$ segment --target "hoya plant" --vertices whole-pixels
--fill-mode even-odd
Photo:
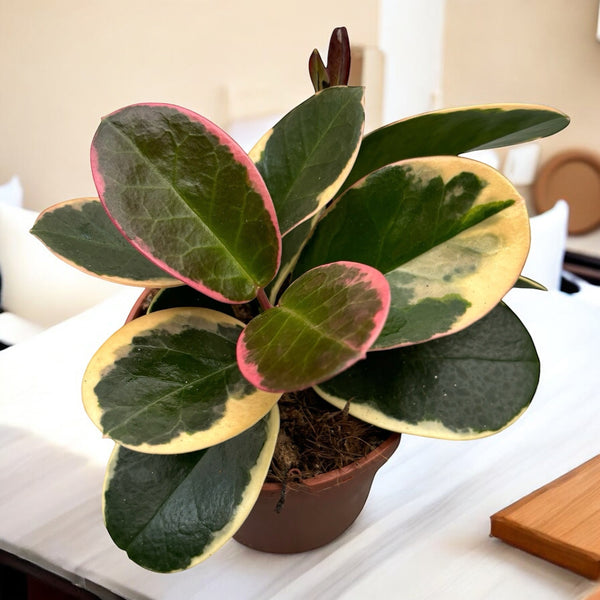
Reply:
[[[91,169],[99,197],[70,200],[44,210],[32,230],[54,253],[81,270],[108,280],[156,290],[146,314],[127,323],[102,345],[90,362],[83,379],[83,400],[87,413],[102,433],[117,442],[108,466],[103,495],[105,523],[116,544],[141,566],[164,573],[184,569],[204,560],[233,535],[247,517],[265,480],[279,431],[278,401],[283,394],[312,388],[328,402],[358,418],[392,432],[460,440],[483,437],[504,429],[521,415],[533,398],[539,375],[539,361],[528,331],[501,299],[515,285],[535,286],[520,276],[529,248],[529,223],[525,202],[506,178],[487,165],[459,156],[469,151],[520,143],[555,133],[567,125],[568,117],[550,108],[528,105],[484,105],[432,112],[395,122],[364,135],[363,87],[347,86],[351,52],[343,27],[333,34],[326,67],[316,50],[308,62],[315,93],[281,119],[248,154],[218,126],[191,110],[168,104],[136,104],[103,117],[91,145]]]

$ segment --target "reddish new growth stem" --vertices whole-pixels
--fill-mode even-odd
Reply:
[[[262,309],[266,311],[267,310],[271,308],[273,308],[273,306],[270,302],[263,288],[259,288],[257,294],[257,299]]]

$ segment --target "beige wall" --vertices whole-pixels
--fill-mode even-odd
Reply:
[[[313,46],[325,53],[330,31],[337,25],[347,25],[353,44],[373,46],[398,27],[378,8],[386,2],[365,0],[170,0],[0,0],[0,183],[19,173],[24,186],[26,206],[39,209],[67,198],[95,194],[88,166],[89,143],[101,116],[121,106],[138,101],[168,101],[194,109],[227,128],[231,116],[240,116],[247,108],[250,114],[284,111],[312,93],[305,66]],[[600,45],[595,36],[599,0],[446,0],[443,73],[440,106],[504,101],[543,103],[560,108],[573,118],[568,129],[542,143],[542,161],[563,148],[586,147],[600,152]],[[418,0],[421,12],[433,3]],[[388,110],[397,110],[398,99]],[[411,89],[397,92],[410,95]]]
[[[558,151],[569,148],[586,148],[600,153],[600,44],[596,39],[598,0],[447,0],[446,8],[443,101],[448,106],[503,101],[541,103],[558,108],[571,117],[571,123],[566,130],[542,142],[541,164]]]
[[[95,194],[88,164],[89,144],[101,116],[126,104],[142,101],[162,101],[180,104],[203,114],[225,127],[233,111],[239,116],[246,106],[267,112],[287,109],[312,93],[306,66],[309,54],[315,46],[325,53],[332,28],[341,25],[348,27],[352,43],[376,46],[378,33],[378,2],[365,0],[125,0],[0,0],[0,183],[18,173],[25,189],[25,205],[38,209],[68,198]]]

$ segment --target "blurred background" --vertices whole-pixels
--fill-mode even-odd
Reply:
[[[494,102],[521,102],[547,104],[571,115],[572,123],[567,130],[540,143],[534,167],[563,148],[580,147],[599,152],[600,44],[597,39],[598,0],[321,0],[218,0],[0,0],[0,183],[18,174],[24,189],[24,206],[37,210],[66,199],[95,194],[89,170],[89,146],[100,117],[127,104],[145,101],[168,102],[185,106],[215,121],[248,148],[273,120],[313,93],[307,70],[308,56],[316,46],[325,57],[332,28],[345,24],[356,54],[354,77],[367,86],[368,128],[435,108]],[[521,183],[527,196],[527,175]]]

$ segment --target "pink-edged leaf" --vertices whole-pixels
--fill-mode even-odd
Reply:
[[[277,307],[271,308],[251,321],[238,339],[237,350],[238,364],[243,375],[258,388],[268,391],[281,392],[303,389],[328,379],[363,358],[380,333],[388,314],[390,303],[390,289],[385,277],[374,268],[354,262],[336,262],[314,268],[300,277],[284,292]]]
[[[91,156],[93,177],[101,200],[114,223],[137,249],[168,273],[219,301],[242,302],[255,298],[257,289],[270,282],[279,266],[281,241],[274,208],[268,191],[257,169],[242,149],[222,130],[205,118],[181,107],[164,104],[139,104],[126,107],[111,114],[102,120],[92,143]]]

